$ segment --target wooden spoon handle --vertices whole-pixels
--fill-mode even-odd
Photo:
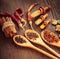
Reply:
[[[53,55],[50,54],[41,49],[38,48],[32,45],[32,46],[29,47],[31,48],[47,56],[53,59],[59,59]]]
[[[44,44],[43,46],[53,53],[55,55],[60,58],[60,54],[59,54],[53,50],[53,49],[48,46],[49,45]]]

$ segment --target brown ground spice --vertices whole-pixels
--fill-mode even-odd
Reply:
[[[47,29],[44,33],[44,38],[49,42],[58,42],[59,38],[55,35],[57,34],[55,34],[50,31],[47,31]]]

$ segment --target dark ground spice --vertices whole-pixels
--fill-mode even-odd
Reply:
[[[26,42],[23,38],[19,37],[17,37],[15,38],[18,43],[25,43]]]

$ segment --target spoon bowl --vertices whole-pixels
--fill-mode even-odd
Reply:
[[[29,30],[31,29],[27,30],[26,29],[25,34],[26,38],[32,42],[40,45],[44,47],[54,54],[55,55],[60,58],[60,54],[59,54],[56,52],[51,48],[47,45],[46,45],[38,33],[39,32],[37,32],[33,30]]]
[[[14,43],[20,46],[25,47],[29,47],[31,44],[30,43],[24,36],[20,35],[15,35],[13,38]]]
[[[55,59],[59,59],[53,55],[50,54],[41,49],[38,48],[32,45],[24,36],[20,35],[15,35],[13,38],[14,43],[18,45],[19,46],[31,48],[47,56],[50,58]]]
[[[57,46],[55,47],[60,47],[60,42],[59,38],[56,34],[52,32],[48,30],[45,30],[41,32],[41,36],[44,41],[50,45]],[[48,31],[53,34],[50,35],[54,34],[53,35],[57,38],[58,41],[54,42],[51,42],[51,39],[50,42],[45,39],[44,34],[45,31]],[[49,36],[49,33],[48,34]],[[49,39],[49,38],[48,37],[48,39]]]

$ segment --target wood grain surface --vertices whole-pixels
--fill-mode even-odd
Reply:
[[[37,51],[27,48],[20,47],[15,44],[14,43],[12,39],[9,39],[5,38],[5,37],[1,29],[1,26],[0,29],[0,59],[51,59],[46,56],[42,54],[37,52]],[[59,7],[60,3],[60,0],[0,0],[0,12],[6,12],[13,13],[15,9],[20,7],[21,8],[24,10],[24,14],[23,18],[27,21],[27,13],[28,7],[32,4],[36,2],[39,2],[40,4],[40,6],[44,6],[51,5],[52,7],[52,8],[49,12],[48,11],[49,15],[47,19],[54,19],[52,18],[56,19],[60,19],[60,5]],[[50,24],[46,29],[48,29],[56,33],[56,34],[60,34],[60,33],[55,32],[55,27]],[[33,22],[33,26],[36,31],[40,33],[42,31],[38,28],[40,27],[35,26],[35,25]],[[49,46],[59,53],[60,53],[60,48],[59,48],[52,46],[49,45]],[[41,46],[31,43],[36,46],[37,46],[37,47],[42,49],[50,53],[49,51]],[[22,29],[19,29],[17,28],[19,34],[24,35],[24,33]],[[25,29],[31,28],[30,27],[28,23],[27,23],[25,27]],[[35,10],[37,8],[36,6]],[[32,21],[34,22],[34,20]]]

